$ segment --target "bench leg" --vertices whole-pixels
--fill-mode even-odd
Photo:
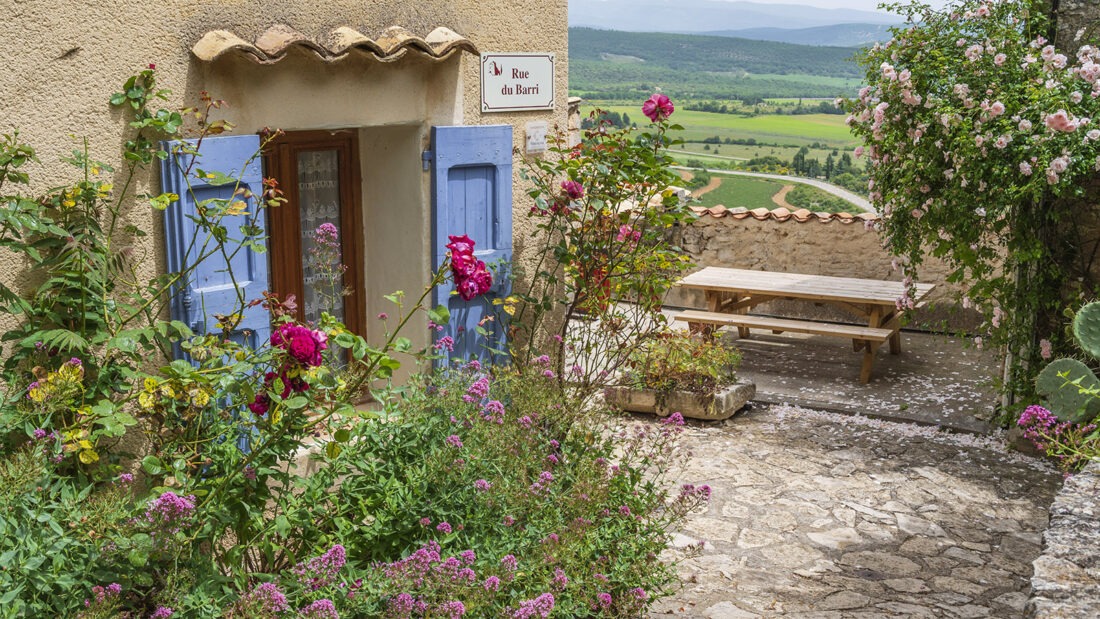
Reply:
[[[863,385],[869,383],[871,376],[875,352],[869,347],[864,353],[861,368],[860,377],[860,381]]]
[[[864,343],[864,351],[861,368],[860,381],[863,385],[869,383],[871,376],[875,355],[880,345],[878,342],[872,342],[868,341]]]
[[[890,353],[895,355],[900,354],[901,350],[901,344],[900,331],[895,331],[889,339],[889,349]]]

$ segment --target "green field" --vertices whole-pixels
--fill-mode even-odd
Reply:
[[[771,199],[785,185],[781,182],[762,179],[714,174],[714,177],[721,179],[722,183],[718,188],[701,196],[697,204],[707,207],[715,206],[720,204],[730,208],[742,206],[749,209],[762,207],[770,209],[777,208]]]
[[[845,150],[853,148],[859,143],[845,124],[845,117],[841,115],[824,114],[745,116],[693,111],[677,110],[673,117],[673,121],[683,126],[685,131],[677,132],[677,136],[689,142],[700,142],[705,138],[716,136],[721,138],[742,139],[752,138],[759,142],[789,145],[807,145],[817,142]],[[645,121],[639,106],[606,106],[609,111],[629,114],[637,121]],[[582,109],[582,115],[586,115],[591,108]],[[730,150],[730,156],[741,156]],[[723,150],[733,145],[722,145]]]
[[[752,146],[742,145],[710,145],[710,151],[703,150],[704,145],[695,143],[688,143],[677,146],[669,153],[679,161],[694,159],[705,161],[721,160],[734,162],[767,156],[774,156],[787,161],[791,160],[798,151],[798,147]],[[816,158],[823,162],[834,149],[816,149],[810,148],[807,159]],[[836,148],[837,153],[852,152],[850,148]],[[855,164],[861,167],[861,159]]]

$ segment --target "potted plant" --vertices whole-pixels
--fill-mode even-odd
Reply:
[[[741,360],[740,352],[735,348],[725,346],[718,340],[688,333],[668,331],[647,339],[631,354],[626,364],[624,385],[606,388],[605,396],[609,404],[629,411],[653,413],[663,417],[677,411],[685,417],[708,420],[720,420],[729,418],[755,396],[755,384],[737,381],[736,372]]]

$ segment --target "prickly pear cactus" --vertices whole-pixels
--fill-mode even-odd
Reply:
[[[1085,305],[1078,310],[1073,322],[1073,332],[1081,348],[1095,359],[1100,359],[1100,302],[1092,302]]]
[[[1075,359],[1062,358],[1054,360],[1043,369],[1036,378],[1036,387],[1039,394],[1045,398],[1049,409],[1062,421],[1069,421],[1075,423],[1082,423],[1090,421],[1100,414],[1100,381],[1089,367]]]

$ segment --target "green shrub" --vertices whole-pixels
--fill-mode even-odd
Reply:
[[[712,394],[736,380],[735,372],[741,361],[741,355],[737,349],[725,346],[716,339],[679,332],[667,332],[647,340],[630,355],[627,372],[635,386],[667,392],[676,390],[689,391],[701,394]]]

